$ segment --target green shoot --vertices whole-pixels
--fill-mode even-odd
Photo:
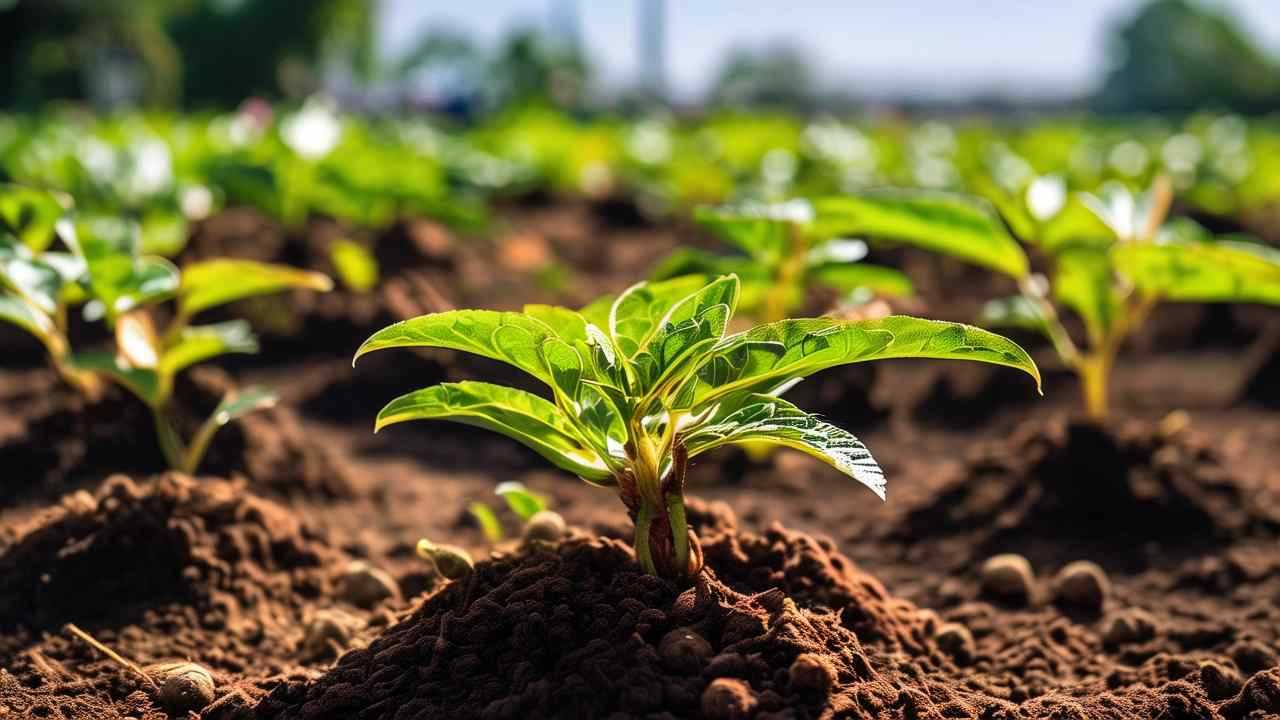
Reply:
[[[393,399],[378,415],[374,430],[410,420],[443,419],[490,429],[523,443],[555,465],[592,484],[615,489],[635,522],[635,550],[645,571],[668,578],[688,578],[702,569],[701,550],[685,518],[684,485],[689,459],[727,444],[760,443],[790,447],[823,461],[884,497],[886,479],[867,448],[853,436],[780,398],[797,381],[824,369],[855,362],[905,357],[973,360],[1021,369],[1039,381],[1038,371],[1026,352],[1006,338],[971,326],[899,316],[862,321],[822,318],[781,320],[736,333],[726,332],[739,300],[739,278],[731,274],[708,282],[699,276],[634,285],[615,298],[602,298],[581,311],[536,304],[518,312],[458,310],[427,315],[394,324],[371,336],[356,353],[356,360],[370,352],[392,348],[433,347],[463,351],[509,363],[547,385],[551,399],[509,387],[474,381],[437,384]]]
[[[331,283],[323,275],[249,261],[217,260],[195,263],[181,271],[164,258],[141,254],[141,231],[136,223],[110,217],[66,217],[64,212],[56,221],[0,226],[0,318],[25,330],[44,343],[53,366],[67,382],[91,398],[99,395],[104,381],[114,382],[139,398],[152,412],[160,446],[169,467],[192,474],[197,469],[217,430],[238,417],[276,402],[272,392],[255,388],[226,396],[189,441],[184,441],[172,421],[171,401],[176,377],[183,369],[225,354],[257,352],[257,342],[247,323],[238,320],[193,326],[190,320],[202,311],[243,298],[298,287],[327,290]],[[74,306],[82,306],[86,319],[104,321],[114,336],[114,347],[105,351],[73,351],[67,332],[67,316]],[[43,216],[5,210],[17,202],[8,191],[0,192],[0,208],[6,218]],[[156,306],[172,302],[174,306],[169,324],[161,331],[155,326]],[[51,249],[60,238],[66,249]],[[16,232],[24,228],[28,232],[20,239]]]

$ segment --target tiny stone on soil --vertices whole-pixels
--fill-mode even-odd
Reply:
[[[301,647],[303,656],[309,658],[318,658],[338,654],[347,647],[350,641],[351,630],[358,621],[346,613],[332,609],[324,609],[316,612],[307,627]]]
[[[975,647],[974,639],[969,629],[960,623],[948,622],[940,626],[935,637],[935,641],[940,649],[960,661],[966,661],[974,655]]]
[[[214,700],[215,686],[211,673],[203,667],[195,663],[184,662],[155,665],[145,668],[147,674],[153,678],[159,686],[159,701],[170,713],[179,714],[201,710]]]
[[[360,608],[369,609],[387,599],[399,596],[399,588],[395,580],[383,570],[371,566],[365,562],[357,560],[350,563],[339,584],[339,596],[342,600]]]
[[[566,524],[562,516],[557,512],[546,510],[541,510],[530,517],[524,529],[523,538],[525,542],[534,541],[554,542],[561,539],[565,534],[567,530]]]
[[[793,689],[805,691],[826,692],[836,683],[836,672],[829,662],[818,655],[811,653],[801,653],[792,663],[789,670],[790,685]]]
[[[1015,554],[1001,554],[989,558],[983,565],[981,571],[981,582],[984,592],[1004,600],[1026,603],[1034,597],[1034,574],[1030,564],[1025,557]]]
[[[1129,608],[1111,614],[1106,618],[1103,634],[1103,641],[1111,645],[1119,645],[1144,642],[1155,637],[1157,628],[1155,619],[1151,614],[1139,608]]]
[[[696,674],[713,654],[713,649],[703,637],[689,628],[677,628],[664,635],[659,644],[659,652],[666,666],[674,671]]]
[[[1053,597],[1056,602],[1091,612],[1100,612],[1103,608],[1110,590],[1110,585],[1106,573],[1095,563],[1088,561],[1075,561],[1063,567],[1055,577],[1052,585]]]
[[[756,708],[757,702],[756,695],[749,685],[741,680],[730,678],[719,678],[712,681],[703,692],[701,700],[702,713],[709,720],[746,720],[752,716]]]

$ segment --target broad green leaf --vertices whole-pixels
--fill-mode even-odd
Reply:
[[[716,254],[694,248],[680,248],[660,262],[650,275],[652,281],[661,281],[688,275],[697,275],[705,277],[713,277],[730,274],[736,274],[744,284],[754,281],[759,282],[767,282],[770,274],[770,265],[745,256],[728,256]]]
[[[75,354],[71,359],[72,366],[78,369],[104,375],[136,396],[151,408],[159,408],[164,402],[162,382],[158,373],[154,370],[128,367],[122,364],[115,355],[99,352]]]
[[[332,281],[325,275],[282,265],[269,264],[246,260],[216,259],[189,264],[183,270],[179,301],[180,311],[188,317],[209,308],[249,297],[297,288],[304,288],[324,292],[332,289]]]
[[[760,394],[746,394],[726,400],[725,404],[733,406],[726,412],[721,410],[710,422],[699,426],[683,438],[691,457],[724,444],[772,444],[794,448],[821,460],[865,485],[883,500],[885,496],[885,476],[863,443],[851,434],[814,416],[779,398]]]
[[[1055,267],[1053,291],[1057,300],[1080,315],[1093,341],[1100,342],[1114,322],[1117,310],[1117,302],[1114,273],[1110,252],[1106,249],[1081,246],[1059,250],[1054,257]]]
[[[520,482],[514,481],[501,482],[494,492],[503,498],[512,512],[523,520],[527,521],[535,514],[546,509],[548,505],[546,497],[530,490]]]
[[[120,314],[141,306],[167,299],[178,290],[179,272],[169,261],[159,257],[139,256],[140,241],[137,224],[113,217],[89,216],[78,220],[68,241],[74,251],[85,263],[90,295],[101,302],[108,318],[112,320]]]
[[[1115,247],[1114,256],[1118,270],[1141,290],[1167,300],[1201,302],[1254,302],[1270,304],[1280,304],[1280,265],[1270,256],[1274,253],[1266,248],[1246,243],[1228,242],[1224,243],[1134,243]]]
[[[818,266],[808,270],[812,280],[846,294],[865,289],[885,297],[903,297],[911,295],[914,289],[910,280],[903,272],[887,267],[861,263],[833,263]]]
[[[71,202],[69,197],[61,194],[14,185],[0,184],[0,225],[8,228],[26,248],[38,253],[46,249],[55,239],[55,225],[67,211]]]
[[[702,364],[697,374],[680,393],[681,402],[700,407],[739,391],[774,393],[793,381],[824,369],[850,363],[893,358],[925,358],[970,360],[1012,367],[1028,373],[1040,384],[1039,370],[1024,350],[1015,343],[999,335],[968,325],[900,316],[891,316],[877,320],[851,321],[823,318],[785,320],[760,326],[749,331],[725,338]]]
[[[178,338],[164,350],[158,369],[162,374],[173,375],[185,368],[224,354],[235,353],[251,354],[258,352],[258,344],[248,323],[242,320],[233,320],[221,323],[184,328]]]
[[[469,504],[467,508],[468,512],[480,527],[487,541],[491,543],[498,543],[506,536],[501,523],[491,507],[485,503],[477,501]]]
[[[814,232],[819,237],[866,235],[910,244],[966,260],[1020,278],[1028,274],[1029,266],[1025,253],[1008,232],[989,204],[982,200],[946,193],[893,190],[889,191],[869,191],[857,194],[817,199],[813,203],[815,213]]]
[[[368,292],[377,285],[379,278],[379,268],[376,258],[362,245],[347,239],[339,239],[333,243],[330,249],[330,260],[339,278],[347,288],[357,292]]]
[[[47,344],[55,329],[52,319],[46,314],[18,297],[10,295],[0,295],[0,320],[13,324],[38,338]]]
[[[1046,332],[1046,320],[1036,303],[1024,296],[1020,295],[990,300],[984,304],[981,313],[981,322],[985,327],[1014,328],[1042,333]]]
[[[1078,192],[1069,196],[1063,209],[1040,229],[1038,237],[1029,237],[1028,241],[1037,243],[1047,252],[1051,254],[1063,248],[1085,246],[1104,248],[1110,246],[1114,241],[1113,233],[1103,221],[1087,207]]]
[[[788,253],[792,241],[791,233],[803,231],[799,227],[811,220],[812,212],[802,200],[773,205],[747,204],[736,206],[698,208],[695,212],[695,220],[757,261],[770,265],[776,264]]]
[[[417,317],[390,325],[368,338],[357,351],[355,360],[370,352],[391,348],[432,347],[463,351],[509,363],[550,385],[555,383],[541,353],[543,343],[556,337],[554,330],[538,319],[518,313],[481,310],[456,310]]]
[[[170,257],[177,255],[185,247],[188,237],[187,219],[181,213],[165,211],[152,211],[143,216],[140,222],[140,231],[139,252]]]
[[[532,317],[544,323],[561,339],[571,344],[588,341],[587,321],[585,317],[579,313],[570,309],[551,305],[530,304],[523,307],[523,313]]]
[[[739,284],[737,277],[730,275],[718,279],[673,305],[664,316],[641,341],[630,359],[633,372],[642,394],[660,385],[662,380],[676,372],[684,362],[696,359],[715,345],[723,336],[737,303]]]
[[[698,276],[686,276],[659,282],[642,282],[632,286],[617,297],[611,307],[606,327],[623,358],[630,360],[653,333],[672,307],[704,287],[706,279]]]
[[[46,314],[53,314],[58,307],[64,281],[62,275],[57,268],[45,261],[41,257],[33,256],[22,246],[18,246],[18,252],[6,258],[0,254],[0,285],[11,289]]]
[[[557,466],[591,481],[599,482],[611,479],[611,473],[597,451],[581,442],[573,426],[556,405],[533,394],[512,388],[480,382],[467,381],[433,386],[398,397],[380,411],[376,420],[375,431],[392,424],[413,420],[442,419],[477,426],[501,433],[526,445]]]

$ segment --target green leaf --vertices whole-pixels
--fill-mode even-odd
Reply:
[[[146,254],[152,254],[170,257],[177,255],[185,247],[188,237],[187,219],[181,213],[165,211],[152,211],[143,216],[140,223],[139,252]]]
[[[231,393],[224,397],[211,416],[209,421],[216,427],[224,426],[232,421],[252,412],[272,407],[278,403],[278,393],[270,389],[258,386],[253,386],[235,393]]]
[[[721,339],[736,307],[739,284],[736,276],[729,275],[716,280],[672,306],[665,315],[640,342],[630,359],[634,377],[642,394],[660,385],[663,379],[677,372],[684,362],[696,359],[709,350]]]
[[[999,335],[968,325],[900,316],[891,316],[877,320],[851,321],[823,318],[785,320],[760,326],[724,339],[702,364],[697,374],[680,393],[681,400],[698,408],[742,390],[772,394],[794,381],[824,369],[850,363],[893,358],[925,358],[970,360],[1012,367],[1028,373],[1040,384],[1039,370],[1024,350],[1015,343]]]
[[[0,225],[9,228],[25,247],[37,253],[46,249],[55,239],[55,226],[67,211],[71,202],[68,196],[56,193],[19,186],[3,184],[0,188]]]
[[[178,290],[179,272],[168,260],[157,257],[139,257],[140,243],[137,224],[112,217],[88,216],[77,221],[73,235],[69,241],[75,252],[85,263],[90,294],[101,302],[108,318],[112,320],[120,314],[138,307],[168,299]]]
[[[491,543],[497,543],[503,540],[505,533],[501,523],[491,507],[485,503],[477,501],[470,503],[467,507],[468,512],[480,527],[487,541]]]
[[[885,478],[883,472],[863,443],[851,434],[814,416],[779,398],[760,394],[745,394],[739,397],[727,399],[715,418],[689,432],[684,438],[690,457],[725,444],[772,444],[794,448],[821,460],[865,485],[883,500],[885,496]]]
[[[376,420],[375,431],[392,424],[413,420],[442,419],[481,427],[501,433],[526,445],[557,466],[591,481],[605,481],[611,479],[611,473],[597,451],[579,440],[575,428],[556,405],[533,394],[512,388],[486,383],[469,381],[443,384],[416,391],[396,398],[380,411]]]
[[[789,252],[791,240],[790,233],[797,231],[796,226],[808,222],[812,215],[807,205],[802,201],[771,205],[749,204],[734,206],[702,207],[695,210],[695,220],[757,261],[769,265],[777,264]]]
[[[555,384],[541,352],[543,343],[556,337],[554,330],[538,319],[518,313],[481,310],[456,310],[417,317],[390,325],[367,339],[356,352],[355,360],[370,352],[391,348],[432,347],[463,351],[506,362],[530,374],[549,385]]]
[[[158,369],[160,373],[171,376],[188,367],[218,356],[231,353],[251,354],[258,352],[258,344],[248,323],[242,320],[233,320],[221,323],[184,328],[178,339],[164,350]]]
[[[832,288],[846,294],[865,289],[884,297],[903,297],[911,295],[914,289],[910,280],[903,272],[887,267],[861,263],[832,263],[818,266],[808,270],[813,281]]]
[[[642,282],[632,286],[619,295],[611,306],[606,327],[623,358],[628,359],[635,355],[660,324],[671,308],[703,288],[706,279],[692,275],[654,283]]]
[[[1035,302],[1024,296],[1019,295],[991,300],[984,304],[981,313],[981,322],[984,326],[995,327],[1014,328],[1042,333],[1046,332],[1046,319]]]
[[[714,277],[722,275],[736,274],[744,284],[751,281],[768,282],[770,265],[748,257],[719,255],[695,248],[679,248],[664,259],[656,266],[650,276],[651,281],[662,281],[688,275],[697,275],[705,277]]]
[[[818,199],[813,202],[815,216],[813,233],[818,236],[867,235],[909,244],[952,256],[1020,278],[1027,275],[1029,266],[1025,253],[1008,232],[989,204],[981,200],[948,193],[894,190],[890,191],[869,191],[857,194]]]
[[[332,283],[328,277],[320,273],[306,271],[283,265],[269,264],[246,260],[216,259],[189,264],[183,270],[179,301],[180,311],[188,317],[209,308],[253,296],[274,293],[296,288],[302,288],[325,292],[332,288]]]
[[[0,320],[13,324],[38,338],[47,344],[55,331],[53,320],[46,314],[18,297],[10,295],[0,295]]]
[[[129,367],[120,363],[114,354],[100,352],[74,354],[71,359],[71,365],[78,369],[103,375],[132,393],[153,409],[158,409],[164,403],[163,392],[160,376],[155,370]]]
[[[526,522],[535,514],[546,509],[548,505],[546,497],[530,490],[521,483],[514,481],[502,482],[495,490],[495,494],[503,497],[511,511]]]
[[[1111,254],[1107,249],[1084,246],[1076,246],[1059,250],[1054,256],[1055,268],[1053,291],[1057,300],[1080,315],[1085,324],[1091,339],[1095,342],[1100,342],[1115,320],[1118,303]]]
[[[1118,270],[1140,290],[1168,300],[1195,302],[1253,302],[1280,305],[1280,264],[1274,257],[1274,251],[1258,245],[1233,241],[1217,243],[1133,243],[1117,246],[1113,253]]]
[[[376,258],[364,246],[347,239],[338,239],[330,247],[330,260],[339,278],[347,288],[357,292],[367,292],[375,287],[379,280],[379,268]]]

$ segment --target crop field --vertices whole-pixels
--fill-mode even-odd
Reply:
[[[0,116],[0,590],[0,719],[415,720],[430,718],[1164,718],[1250,720],[1280,716],[1280,176],[1280,122],[1207,111],[1178,119],[812,119],[779,110],[625,118],[522,108],[469,124],[352,114],[318,98],[295,105],[248,102],[233,113],[44,111]]]

